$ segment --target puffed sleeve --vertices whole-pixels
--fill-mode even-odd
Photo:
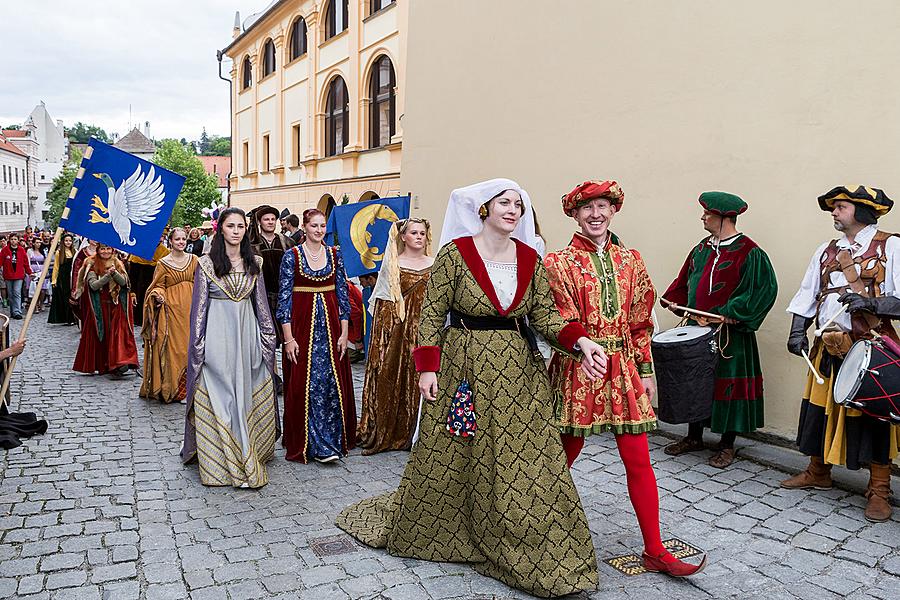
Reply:
[[[342,321],[349,321],[350,317],[350,304],[347,286],[346,274],[344,268],[343,258],[339,248],[334,247],[335,269],[335,283],[339,309],[339,319]]]
[[[276,319],[278,323],[283,324],[290,323],[292,311],[292,293],[294,278],[296,253],[292,250],[288,250],[283,255],[280,266],[279,275],[279,280],[278,301],[276,309]]]
[[[457,265],[453,255],[457,252],[454,244],[450,243],[441,248],[436,257],[427,286],[419,324],[417,346],[412,352],[417,372],[435,372],[440,371],[441,350],[439,345],[447,316],[453,301],[457,279]]]
[[[765,317],[774,304],[777,296],[777,281],[775,272],[766,253],[761,248],[755,248],[750,251],[741,268],[741,280],[727,302],[718,312],[724,316],[733,319],[738,322],[734,325],[738,330],[747,331],[757,331],[761,325]]]
[[[555,253],[547,257],[548,268],[538,259],[532,279],[533,300],[528,315],[530,324],[548,340],[556,340],[559,347],[570,352],[574,350],[579,337],[589,337],[584,327],[579,321],[578,311],[572,296],[563,284],[564,270],[561,263]],[[551,280],[556,280],[559,291],[551,284]],[[547,277],[552,268],[553,276]]]
[[[653,325],[652,312],[656,297],[655,291],[644,263],[640,254],[637,250],[630,250],[634,258],[634,265],[632,287],[632,298],[628,313],[628,322],[636,365],[641,377],[649,377],[653,372],[650,344],[653,333]]]

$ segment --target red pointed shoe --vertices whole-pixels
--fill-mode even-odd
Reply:
[[[668,553],[655,557],[643,552],[642,557],[644,568],[649,572],[662,573],[676,578],[689,577],[700,573],[705,567],[707,563],[707,557],[704,553],[703,559],[699,565],[693,565],[682,561],[673,557]],[[666,555],[672,558],[669,561],[663,560]]]

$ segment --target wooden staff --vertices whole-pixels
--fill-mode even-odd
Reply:
[[[801,350],[802,355],[805,360],[807,364],[809,369],[813,374],[818,385],[824,384],[824,378],[819,374],[814,366],[805,350]]]
[[[718,321],[724,321],[725,317],[720,315],[682,306],[674,303],[670,303],[665,306],[668,308],[682,311],[706,318]]]
[[[827,320],[825,324],[815,330],[814,333],[815,337],[821,337],[825,330],[840,316],[846,311],[847,307],[842,304],[840,310],[839,310]]]
[[[6,394],[9,387],[11,377],[16,365],[18,356],[13,356],[7,369],[0,391],[0,407],[4,406],[6,402]],[[39,293],[35,293],[32,298],[21,329],[19,333],[18,341],[24,340],[40,295]],[[55,256],[57,248],[64,230],[58,226],[52,241],[48,254],[48,258]],[[36,285],[36,290],[40,290],[46,278],[49,269],[45,263],[45,268],[43,268]],[[62,220],[68,217],[69,208],[67,206],[63,211]]]

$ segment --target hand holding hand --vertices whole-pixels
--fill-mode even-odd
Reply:
[[[418,384],[421,395],[428,401],[435,401],[437,397],[437,376],[436,372],[422,372],[419,376],[419,380]]]
[[[607,371],[608,358],[602,347],[592,340],[586,337],[582,337],[577,341],[583,355],[581,363],[581,368],[592,381],[603,377]]]
[[[653,402],[652,401],[656,395],[656,388],[654,380],[652,376],[647,377],[642,377],[641,380],[649,401]]]

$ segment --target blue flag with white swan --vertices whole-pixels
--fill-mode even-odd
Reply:
[[[182,176],[91,137],[82,160],[59,225],[66,230],[148,260],[152,259],[185,180]]]

